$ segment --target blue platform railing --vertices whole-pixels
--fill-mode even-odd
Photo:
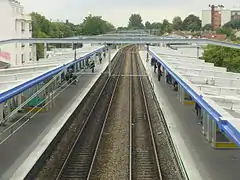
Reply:
[[[220,131],[225,132],[226,135],[235,143],[239,146],[240,146],[240,132],[230,124],[227,120],[223,120],[221,119],[222,117],[218,112],[205,101],[202,96],[197,93],[185,82],[173,71],[161,60],[159,56],[157,56],[154,52],[149,49],[148,50],[149,54],[157,60],[179,84],[183,87],[186,91],[202,108],[206,110],[206,112],[210,115],[212,119],[216,121],[217,124]]]
[[[68,68],[69,67],[90,57],[94,55],[95,53],[103,51],[104,48],[105,50],[105,47],[102,47],[86,55],[67,64],[65,64],[52,70],[45,73],[33,79],[23,83],[23,84],[17,86],[7,91],[0,94],[0,103],[2,103],[15,96],[19,94],[37,84],[57,74],[63,70]]]

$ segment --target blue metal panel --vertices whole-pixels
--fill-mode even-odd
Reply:
[[[221,120],[221,115],[214,109],[199,95],[190,87],[179,77],[158,57],[155,53],[150,50],[149,49],[149,54],[154,57],[157,61],[161,63],[163,67],[167,70],[176,81],[187,91],[190,95],[202,108],[206,110],[211,117],[217,122],[219,130],[223,132],[235,143],[239,146],[240,146],[240,133],[229,121],[225,120]]]
[[[225,121],[222,125],[222,132],[224,132],[233,142],[239,146],[240,146],[240,132],[227,121]]]
[[[69,63],[45,73],[42,75],[26,82],[7,91],[0,94],[0,103],[4,102],[12,97],[16,96],[17,95],[26,90],[50,77],[51,77],[57,74],[63,70],[71,66],[72,65],[76,64],[78,62],[82,61],[87,58],[92,56],[93,55],[97,52],[100,52],[105,48],[103,47],[98,49],[97,50],[90,53],[70,63]]]

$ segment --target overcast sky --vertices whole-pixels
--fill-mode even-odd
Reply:
[[[48,18],[55,20],[62,20],[69,19],[71,22],[78,23],[82,22],[83,18],[89,14],[97,15],[101,15],[104,19],[109,21],[116,26],[127,26],[129,16],[133,13],[140,13],[144,21],[148,20],[152,22],[154,21],[158,22],[164,19],[172,20],[173,17],[178,15],[183,18],[192,13],[193,13],[201,17],[201,10],[208,8],[209,3],[217,5],[222,4],[227,8],[231,8],[235,5],[240,4],[239,0],[173,0],[100,0],[44,0],[19,0],[24,6],[26,12],[36,11],[44,15]]]

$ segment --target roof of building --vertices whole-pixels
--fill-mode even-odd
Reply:
[[[24,65],[12,67],[8,69],[0,69],[0,101],[3,101],[3,99],[7,99],[5,96],[6,93],[12,91],[13,89],[15,94],[17,90],[18,91],[21,86],[38,78],[44,76],[49,73],[57,71],[59,69],[64,68],[63,66],[70,64],[74,61],[74,50],[70,49],[63,51],[59,50],[52,56],[47,59],[41,59],[38,61],[25,63]],[[76,54],[78,59],[82,59],[80,58],[86,56],[92,52],[97,51],[105,46],[95,45],[97,46],[84,46],[83,48],[77,49],[77,53]],[[2,97],[4,94],[4,98]]]
[[[208,109],[215,117],[218,116],[218,120],[226,120],[226,123],[230,124],[239,134],[240,131],[240,73],[227,72],[226,68],[222,67],[216,67],[211,63],[207,63],[203,60],[197,59],[196,56],[196,50],[191,48],[173,50],[169,48],[155,47],[151,47],[150,50],[156,54],[161,60],[181,81],[189,91],[190,95],[195,99],[195,98],[202,101]],[[240,135],[238,140],[240,141]]]

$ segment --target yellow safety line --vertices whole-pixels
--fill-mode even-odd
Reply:
[[[193,101],[184,101],[184,104],[187,105],[194,105],[196,103]]]
[[[214,143],[213,141],[212,145],[216,148],[239,148],[237,145],[231,142],[216,142]]]

